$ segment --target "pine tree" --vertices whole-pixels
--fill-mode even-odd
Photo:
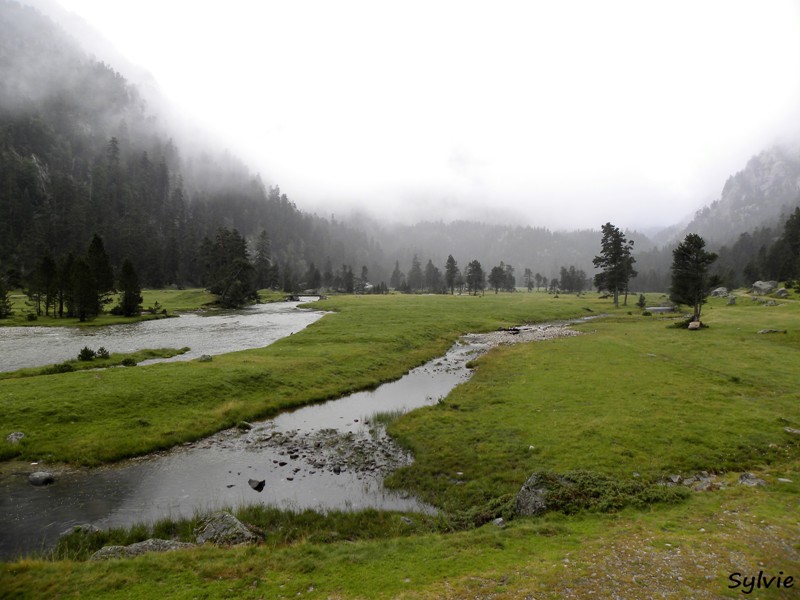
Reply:
[[[671,269],[672,277],[670,292],[670,299],[679,304],[685,304],[693,308],[693,320],[700,321],[701,307],[705,302],[709,292],[708,267],[717,259],[717,255],[706,251],[704,239],[696,234],[688,234],[683,241],[673,250],[673,261]]]
[[[6,279],[4,276],[0,275],[0,319],[9,317],[13,314],[11,299],[10,301],[9,291]]]
[[[445,267],[445,281],[447,286],[450,290],[451,295],[454,294],[454,290],[459,273],[459,269],[455,260],[452,255],[448,255]]]
[[[108,304],[111,300],[111,296],[115,291],[114,283],[115,279],[109,258],[106,253],[103,241],[96,233],[92,239],[88,250],[86,259],[94,281],[97,306],[94,314],[99,314],[103,309],[103,305]]]
[[[485,281],[485,277],[484,272],[480,263],[478,260],[473,260],[468,264],[465,277],[468,292],[477,295],[478,291],[482,291],[484,289]]]
[[[630,279],[636,276],[636,272],[632,266],[635,260],[631,255],[634,243],[633,241],[628,241],[619,229],[610,223],[606,223],[602,228],[601,254],[593,259],[594,266],[602,270],[594,278],[594,283],[598,290],[606,290],[613,293],[614,305],[618,307],[619,292],[625,292],[625,305],[627,301],[628,286]]]
[[[142,300],[141,291],[138,276],[130,260],[125,259],[121,267],[119,283],[119,289],[121,294],[120,305],[121,311],[123,315],[128,317],[140,314]]]
[[[422,271],[421,264],[416,254],[412,258],[412,264],[407,279],[408,286],[412,292],[420,291],[424,285],[424,276]]]
[[[97,291],[97,285],[92,271],[86,259],[82,258],[76,258],[72,264],[71,273],[71,292],[69,313],[78,318],[80,322],[84,322],[88,319],[97,316],[100,304],[98,300]]]

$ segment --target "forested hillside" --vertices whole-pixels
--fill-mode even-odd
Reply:
[[[168,124],[160,123],[134,88],[109,65],[85,56],[65,33],[35,10],[4,0],[0,7],[0,163],[0,265],[20,285],[47,251],[58,259],[70,252],[83,253],[95,232],[102,238],[113,265],[118,269],[125,257],[131,259],[145,286],[202,284],[204,267],[197,258],[202,239],[214,236],[219,227],[234,228],[251,241],[266,230],[273,262],[290,273],[303,273],[309,262],[366,264],[381,257],[380,249],[363,234],[341,223],[302,213],[277,187],[267,187],[227,152],[212,148],[179,149],[170,137]]]

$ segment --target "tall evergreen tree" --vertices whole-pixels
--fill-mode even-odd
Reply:
[[[534,274],[530,268],[525,268],[523,276],[523,280],[525,285],[528,292],[532,292],[534,285]]]
[[[693,308],[693,320],[700,321],[701,307],[706,301],[709,290],[708,268],[717,259],[717,255],[706,251],[704,239],[696,234],[688,234],[685,238],[673,251],[673,260],[671,269],[672,277],[670,292],[670,299],[679,304],[685,304]]]
[[[6,278],[4,275],[0,274],[0,319],[8,317],[12,315],[12,304],[10,299],[9,290]]]
[[[141,295],[141,289],[138,276],[130,260],[125,259],[121,268],[119,282],[119,289],[121,294],[120,305],[121,311],[124,316],[132,316],[140,314],[143,299]]]
[[[404,274],[400,271],[399,266],[399,261],[396,261],[395,267],[390,277],[390,281],[389,283],[390,287],[396,290],[400,289],[402,287],[404,280]]]
[[[454,291],[459,271],[458,265],[452,255],[448,255],[445,267],[445,282],[450,291],[451,295],[454,294]]]
[[[424,276],[422,271],[421,264],[416,254],[412,258],[412,264],[408,274],[407,281],[409,287],[412,292],[420,291],[424,285]]]
[[[501,262],[501,265],[493,267],[490,272],[488,279],[489,284],[492,289],[494,289],[496,294],[499,292],[499,289],[504,287],[505,279],[505,267]]]
[[[631,254],[635,242],[627,240],[622,232],[610,223],[606,223],[602,228],[601,254],[593,259],[594,266],[602,270],[594,278],[594,284],[600,291],[607,290],[613,294],[614,305],[618,307],[620,291],[625,293],[625,305],[627,301],[627,293],[630,279],[636,276],[636,272],[633,268],[634,259]]]
[[[485,277],[484,272],[480,263],[478,260],[473,260],[468,264],[465,277],[468,292],[477,295],[478,291],[482,291],[484,289],[485,281]]]
[[[78,258],[73,261],[71,271],[71,292],[69,313],[78,318],[80,322],[85,322],[86,320],[97,316],[100,305],[97,293],[97,284],[95,280],[93,272],[88,262],[85,258]]]
[[[103,305],[107,304],[111,301],[111,297],[115,290],[114,282],[115,282],[114,276],[110,261],[105,249],[103,241],[96,233],[92,239],[87,254],[87,263],[91,271],[96,288],[95,291],[98,305],[95,314],[99,314],[103,309]]]

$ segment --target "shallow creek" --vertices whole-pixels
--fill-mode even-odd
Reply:
[[[233,429],[172,450],[97,469],[68,470],[57,474],[55,484],[37,488],[26,482],[29,472],[47,469],[46,465],[36,465],[0,479],[0,559],[51,546],[62,532],[77,524],[90,523],[101,528],[124,526],[171,517],[186,517],[223,508],[258,503],[293,509],[358,509],[371,507],[388,510],[429,511],[433,509],[404,493],[385,490],[381,482],[387,473],[412,461],[384,432],[381,414],[402,413],[437,402],[471,375],[465,365],[477,355],[500,343],[545,339],[576,333],[560,324],[525,327],[519,335],[503,332],[464,336],[444,355],[379,388],[278,415],[275,419],[253,423],[248,431]],[[249,485],[250,480],[265,482],[260,492]]]

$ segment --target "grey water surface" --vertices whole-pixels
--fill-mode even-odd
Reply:
[[[23,368],[45,366],[76,358],[84,345],[94,350],[104,346],[109,352],[127,353],[149,348],[190,348],[190,352],[167,360],[192,360],[204,354],[213,355],[235,351],[262,347],[301,330],[321,317],[323,312],[298,308],[299,302],[284,302],[257,305],[239,310],[195,312],[182,314],[178,317],[96,328],[58,327],[0,327],[0,372],[11,371]]]

